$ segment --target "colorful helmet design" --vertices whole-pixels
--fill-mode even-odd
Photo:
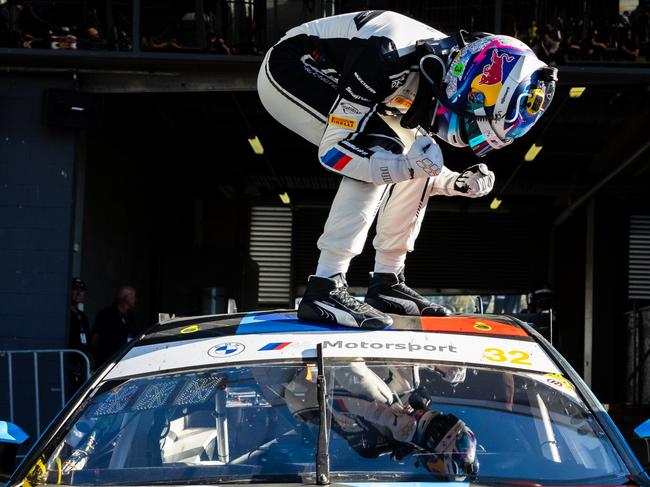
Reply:
[[[451,479],[461,480],[468,476],[478,475],[479,463],[476,457],[477,442],[473,433],[462,421],[452,414],[446,414],[430,410],[418,410],[414,414],[417,420],[417,428],[414,440],[419,447],[418,462],[430,471],[438,476]]]
[[[450,57],[437,102],[434,131],[437,136],[455,146],[462,147],[469,145],[476,155],[481,157],[493,150],[505,147],[529,131],[548,107],[554,95],[557,70],[544,64],[526,44],[514,38],[501,35],[488,35],[466,45]]]

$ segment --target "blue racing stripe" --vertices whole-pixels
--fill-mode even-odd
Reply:
[[[295,314],[274,313],[262,314],[253,312],[243,317],[237,329],[237,334],[251,334],[303,331],[346,330],[351,328],[334,325],[301,322]]]
[[[333,167],[339,159],[345,155],[345,154],[335,148],[331,148],[320,160],[326,165],[330,167]]]

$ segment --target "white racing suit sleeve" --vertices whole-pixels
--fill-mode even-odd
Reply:
[[[395,395],[388,385],[368,367],[365,362],[361,361],[350,362],[350,366],[338,370],[335,375],[336,389],[345,391],[334,395],[334,407],[333,416],[334,422],[347,415],[357,416],[374,425],[382,434],[400,442],[411,442],[418,426],[414,418],[404,411],[400,403],[395,400]],[[298,372],[286,385],[284,395],[287,406],[292,413],[303,416],[309,412],[314,412],[318,410],[318,405],[315,380],[317,370],[313,369],[308,373],[306,369]]]
[[[417,423],[415,419],[404,411],[398,405],[390,406],[387,404],[374,401],[373,402],[355,398],[345,398],[340,400],[348,413],[359,416],[376,426],[381,432],[388,432],[393,439],[399,442],[411,442],[416,433]]]
[[[383,133],[375,133],[368,125],[373,117],[377,117],[377,104],[367,106],[339,97],[336,101],[329,115],[327,125],[319,146],[319,160],[325,168],[356,180],[367,182],[377,185],[397,183],[411,179],[432,177],[440,173],[443,167],[443,157],[439,146],[430,137],[419,137],[405,154],[403,142],[396,136],[392,137]]]
[[[417,426],[415,419],[405,412],[389,386],[374,372],[370,369],[364,361],[359,360],[350,363],[350,366],[343,369],[336,375],[336,381],[354,397],[344,397],[338,398],[339,404],[350,414],[359,416],[376,426],[379,430],[390,435],[395,440],[401,442],[410,442],[415,434]]]
[[[392,404],[395,400],[393,391],[380,377],[371,370],[363,360],[358,360],[350,363],[349,367],[342,370],[336,377],[337,381],[341,383],[345,389],[355,396],[360,396],[369,398],[376,401],[388,404]]]

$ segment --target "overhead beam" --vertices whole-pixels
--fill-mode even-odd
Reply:
[[[256,90],[256,74],[262,61],[262,56],[250,55],[227,55],[203,53],[147,52],[137,51],[129,52],[99,51],[58,51],[39,49],[2,48],[0,52],[0,65],[3,71],[29,71],[37,72],[66,71],[82,73],[106,73],[107,79],[100,76],[89,76],[84,90],[94,92],[139,92]],[[646,68],[635,65],[613,65],[607,66],[572,65],[559,67],[560,84],[585,86],[606,85],[650,85],[650,65]]]
[[[575,65],[559,66],[558,78],[560,83],[564,85],[569,84],[579,86],[612,85],[618,86],[623,85],[629,85],[650,84],[650,64],[646,67],[636,67],[633,65],[627,65],[623,66],[614,64],[607,66]]]
[[[214,91],[255,91],[257,75],[262,60],[260,56],[177,53],[72,51],[58,51],[22,49],[0,49],[0,64],[2,71],[37,74],[63,73],[78,77],[81,91],[96,93],[197,92]]]

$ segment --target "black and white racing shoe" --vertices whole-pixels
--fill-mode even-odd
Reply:
[[[303,320],[310,321],[315,321],[358,328],[377,329],[383,329],[393,324],[392,318],[366,304],[355,299],[348,293],[346,280],[342,274],[338,274],[330,278],[325,278],[311,275],[308,281],[307,288],[298,308],[298,317]]]
[[[366,303],[379,310],[385,313],[390,313],[402,315],[443,316],[449,314],[446,308],[431,302],[410,288],[406,285],[403,272],[398,275],[393,273],[378,273],[374,272],[371,276],[366,297]]]

